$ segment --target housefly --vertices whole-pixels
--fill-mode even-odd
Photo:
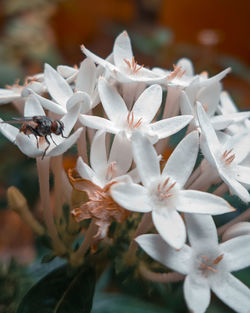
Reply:
[[[43,159],[46,154],[47,151],[50,146],[50,142],[48,139],[48,135],[56,146],[56,142],[53,139],[52,134],[59,135],[60,135],[64,138],[68,138],[63,135],[64,127],[64,126],[63,122],[59,120],[55,120],[46,116],[32,116],[34,117],[29,117],[13,118],[9,121],[4,121],[4,123],[9,123],[16,124],[14,123],[22,124],[20,129],[18,130],[28,136],[32,134],[36,137],[37,143],[37,148],[39,148],[39,138],[44,138],[48,145],[47,146],[43,153],[42,158]]]

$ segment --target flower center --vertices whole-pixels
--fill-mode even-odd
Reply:
[[[170,184],[170,177],[168,177],[163,183],[159,183],[157,187],[158,198],[159,197],[161,199],[166,199],[174,195],[173,190],[173,189],[176,184],[176,182],[174,182]]]
[[[209,258],[205,255],[201,255],[201,261],[202,261],[199,267],[199,269],[205,277],[208,277],[209,273],[214,273],[218,272],[217,265],[220,263],[224,256],[224,254],[222,254],[220,255],[214,259],[211,259]]]
[[[177,76],[177,78],[181,78],[184,75],[186,71],[181,69],[183,68],[180,66],[175,66],[173,63],[173,66],[174,70],[167,76],[167,80],[170,81],[176,78]]]
[[[134,57],[132,57],[132,61],[130,62],[129,60],[125,59],[123,59],[124,61],[127,65],[129,69],[132,73],[132,74],[136,74],[138,72],[142,69],[144,65],[138,65],[137,62],[136,62]]]
[[[109,181],[113,179],[116,175],[117,170],[116,168],[116,164],[117,162],[115,161],[113,162],[111,162],[108,166],[106,174],[106,180]]]
[[[133,112],[129,112],[127,118],[128,127],[131,129],[135,129],[141,126],[142,122],[142,118],[140,118],[136,121],[135,122],[134,114]]]
[[[233,149],[232,149],[228,151],[226,150],[224,151],[221,157],[221,158],[225,165],[227,165],[227,166],[231,164],[235,158],[235,154],[232,153]]]

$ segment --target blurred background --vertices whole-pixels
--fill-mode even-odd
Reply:
[[[23,80],[25,76],[41,72],[45,61],[54,66],[59,64],[78,65],[84,58],[79,46],[84,43],[90,50],[102,57],[107,56],[112,50],[114,39],[125,28],[131,37],[134,53],[138,62],[147,66],[158,66],[170,69],[180,57],[189,57],[193,62],[196,73],[206,70],[212,76],[227,67],[232,67],[232,73],[223,80],[224,88],[229,91],[238,106],[242,110],[250,109],[250,51],[249,30],[250,2],[242,0],[235,1],[229,0],[192,1],[184,0],[29,0],[0,0],[0,88],[4,88],[7,84],[14,84],[17,79]],[[34,246],[35,239],[30,231],[22,222],[17,214],[7,209],[6,189],[13,184],[20,189],[28,199],[30,207],[36,212],[38,193],[38,186],[34,161],[22,155],[16,147],[0,135],[0,259],[5,264],[9,263],[12,256],[21,264],[31,263],[36,257]],[[14,264],[0,268],[0,312],[11,312],[15,305],[8,307],[14,297],[18,297],[25,291],[15,282],[20,281],[22,268]],[[0,116],[7,119],[17,113],[11,105],[0,106]],[[70,154],[65,160],[65,166],[71,166]],[[1,292],[7,287],[12,291],[6,295]]]

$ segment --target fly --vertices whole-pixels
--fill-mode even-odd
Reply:
[[[39,148],[39,138],[44,138],[45,140],[48,144],[42,155],[42,160],[45,156],[47,151],[50,146],[50,142],[48,139],[48,135],[56,146],[57,145],[52,136],[52,134],[59,135],[60,135],[64,138],[68,138],[69,137],[65,137],[63,133],[64,129],[64,124],[63,122],[59,120],[55,120],[46,116],[34,116],[32,117],[12,118],[12,120],[8,121],[4,121],[4,123],[9,123],[13,124],[17,123],[22,124],[20,130],[19,128],[19,132],[21,132],[28,136],[32,134],[36,137],[37,143],[37,148]]]

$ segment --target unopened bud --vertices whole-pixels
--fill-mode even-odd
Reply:
[[[27,225],[36,233],[40,235],[44,234],[44,229],[40,223],[35,219],[29,210],[26,198],[23,195],[16,187],[12,186],[10,187],[9,187],[7,191],[7,195],[9,206],[12,210],[16,211]]]
[[[28,210],[28,207],[27,202],[24,196],[23,195],[16,187],[12,186],[8,188],[7,193],[8,202],[11,209],[19,213],[21,213],[24,211]]]

